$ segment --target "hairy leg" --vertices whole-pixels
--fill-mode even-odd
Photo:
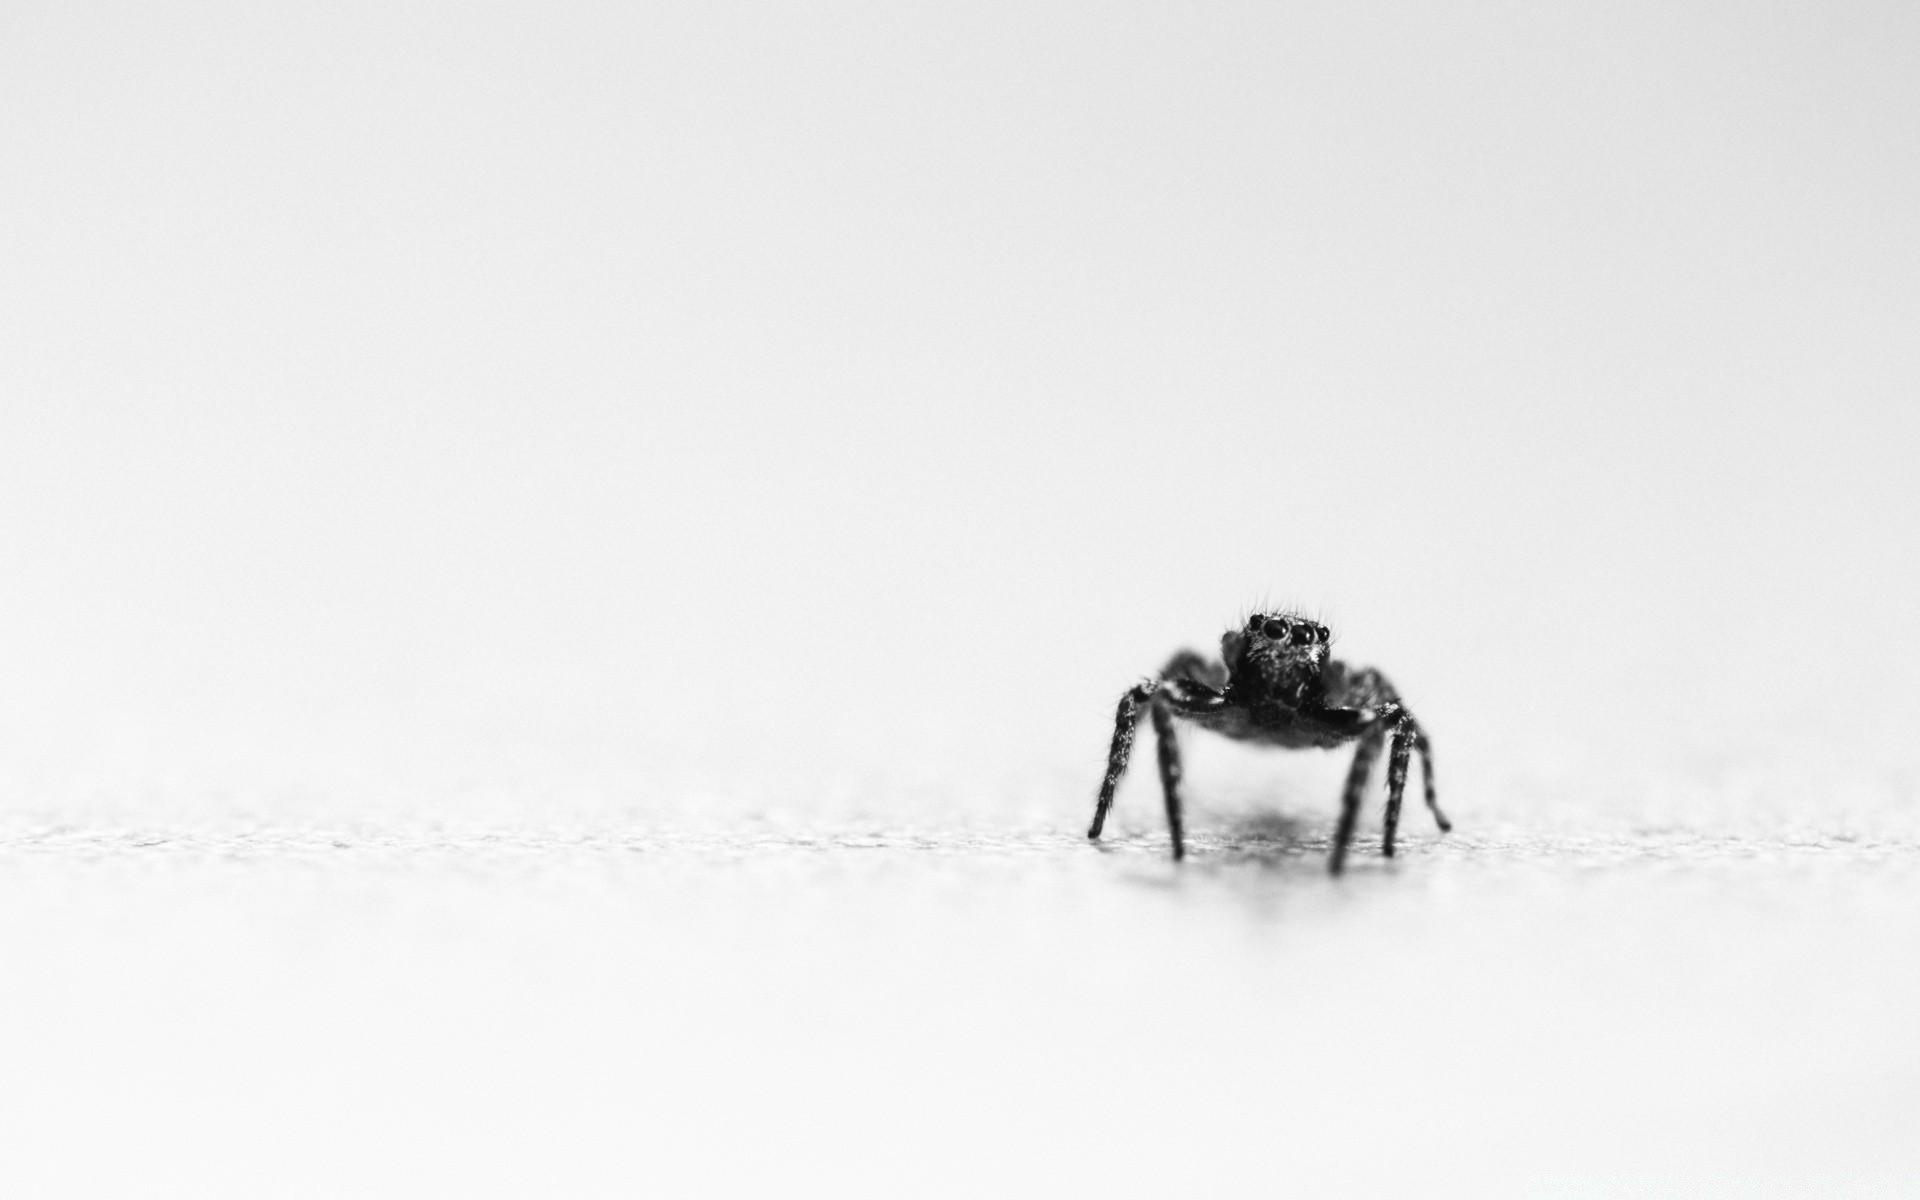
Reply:
[[[1172,740],[1170,713],[1197,714],[1219,710],[1226,702],[1220,693],[1226,682],[1225,667],[1191,650],[1182,650],[1168,661],[1157,680],[1144,680],[1124,694],[1117,709],[1109,759],[1088,837],[1095,840],[1101,835],[1118,784],[1128,765],[1136,730],[1143,708],[1151,703],[1155,710],[1155,722],[1161,747],[1163,786],[1168,788],[1169,823],[1173,831],[1176,859],[1184,855],[1177,796],[1165,782],[1168,746],[1172,746],[1173,779],[1179,778],[1178,748]]]
[[[1418,735],[1410,722],[1404,722],[1394,729],[1388,769],[1388,795],[1383,830],[1382,854],[1393,857],[1395,836],[1404,791],[1410,751]]]
[[[1435,779],[1429,742],[1423,730],[1416,725],[1415,746],[1421,760],[1425,802],[1442,833],[1450,832],[1452,825],[1437,804]]]
[[[1358,743],[1343,794],[1342,805],[1329,865],[1330,872],[1337,875],[1343,870],[1345,856],[1353,834],[1362,797],[1374,761],[1382,747],[1383,735],[1376,731],[1364,736]]]
[[[1095,815],[1087,836],[1095,840],[1100,836],[1118,784],[1128,765],[1135,733],[1142,707],[1150,701],[1161,685],[1156,681],[1143,681],[1124,694],[1117,708],[1108,765],[1099,793]]]
[[[1343,670],[1338,677],[1338,685],[1329,695],[1330,707],[1322,717],[1322,723],[1331,726],[1331,717],[1336,714],[1378,723],[1384,728],[1407,731],[1411,748],[1421,755],[1425,802],[1441,832],[1450,832],[1452,825],[1438,805],[1429,739],[1417,721],[1399,700],[1391,683],[1377,670],[1364,668],[1355,670]],[[1399,803],[1390,796],[1383,848],[1390,856],[1397,826]]]
[[[1338,663],[1337,686],[1328,696],[1328,703],[1333,707],[1375,709],[1387,705],[1399,705],[1399,695],[1391,683],[1378,669],[1370,667],[1352,668]]]
[[[1178,788],[1181,776],[1181,760],[1171,715],[1166,704],[1155,701],[1150,709],[1157,740],[1158,763],[1174,860],[1178,861],[1184,857],[1183,825]]]
[[[1227,685],[1228,675],[1224,664],[1190,649],[1184,649],[1172,656],[1162,669],[1159,676],[1163,680],[1184,680],[1197,683],[1208,690],[1216,693],[1224,690]]]

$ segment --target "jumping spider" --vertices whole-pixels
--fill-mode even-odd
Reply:
[[[1417,749],[1421,757],[1426,804],[1443,833],[1452,827],[1437,805],[1428,738],[1385,677],[1371,668],[1354,669],[1328,655],[1330,633],[1324,626],[1293,613],[1255,614],[1240,628],[1222,636],[1222,661],[1211,661],[1191,649],[1175,654],[1158,675],[1131,688],[1120,701],[1107,769],[1088,837],[1099,838],[1119,781],[1126,768],[1142,707],[1150,709],[1157,740],[1159,766],[1174,860],[1185,854],[1178,788],[1182,768],[1173,723],[1175,716],[1232,738],[1289,748],[1330,748],[1351,740],[1358,743],[1345,786],[1328,868],[1336,875],[1342,870],[1370,769],[1386,740],[1392,738],[1381,852],[1391,858],[1411,751]]]

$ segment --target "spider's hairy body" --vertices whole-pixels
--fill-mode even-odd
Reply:
[[[1277,708],[1268,714],[1237,710],[1213,714],[1197,714],[1187,718],[1194,725],[1236,740],[1260,743],[1289,749],[1332,748],[1341,744],[1341,738],[1304,721],[1296,720],[1293,713]]]
[[[1382,853],[1391,857],[1410,754],[1417,749],[1421,757],[1426,803],[1443,832],[1451,828],[1436,802],[1430,748],[1425,734],[1383,675],[1369,668],[1353,668],[1329,656],[1330,634],[1323,625],[1293,613],[1253,614],[1244,626],[1223,635],[1221,658],[1214,661],[1190,650],[1175,654],[1157,677],[1131,688],[1120,702],[1109,760],[1089,838],[1098,838],[1130,755],[1136,725],[1143,714],[1152,715],[1174,859],[1185,854],[1179,794],[1180,760],[1173,722],[1177,718],[1231,738],[1286,748],[1332,748],[1350,741],[1357,742],[1330,858],[1330,870],[1340,872],[1352,836],[1359,804],[1374,758],[1391,741]]]

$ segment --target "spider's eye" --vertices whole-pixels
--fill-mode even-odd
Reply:
[[[1297,645],[1304,645],[1312,643],[1316,638],[1312,627],[1305,622],[1293,628],[1292,642]]]
[[[1266,619],[1262,627],[1262,631],[1268,638],[1277,639],[1283,639],[1287,636],[1288,628],[1287,623],[1278,619]]]
[[[1315,630],[1316,640],[1322,644],[1327,644],[1330,640],[1330,632],[1323,626],[1314,626]]]

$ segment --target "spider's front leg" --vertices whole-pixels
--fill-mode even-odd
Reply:
[[[1389,858],[1393,856],[1398,821],[1409,763],[1409,751],[1417,749],[1421,758],[1425,802],[1442,833],[1451,832],[1451,823],[1437,805],[1436,792],[1430,747],[1427,737],[1416,721],[1408,713],[1395,729],[1388,773],[1388,799],[1383,821],[1382,853]]]
[[[1413,724],[1410,719],[1404,719],[1394,727],[1388,769],[1388,795],[1383,821],[1382,852],[1384,857],[1393,858],[1395,839],[1409,762],[1409,755],[1415,736]]]
[[[1375,741],[1370,751],[1363,746],[1357,754],[1343,801],[1340,831],[1337,835],[1332,870],[1339,872],[1368,769],[1388,735],[1392,737],[1388,777],[1388,796],[1383,822],[1382,853],[1393,857],[1410,751],[1420,752],[1425,802],[1442,833],[1451,831],[1451,824],[1438,805],[1430,745],[1424,730],[1400,700],[1397,692],[1384,675],[1372,668],[1351,669],[1337,663],[1329,665],[1333,683],[1330,698],[1340,712],[1352,712],[1376,728],[1368,735]]]
[[[1343,794],[1342,803],[1329,863],[1329,871],[1336,876],[1343,870],[1345,857],[1353,835],[1362,798],[1373,764],[1383,745],[1384,735],[1377,731],[1370,731],[1362,736],[1357,746]],[[1391,845],[1391,833],[1386,844]]]
[[[1108,765],[1098,797],[1095,815],[1087,835],[1090,840],[1100,837],[1118,784],[1128,765],[1136,728],[1142,708],[1151,701],[1162,685],[1159,680],[1144,680],[1123,695],[1116,712],[1114,732],[1110,748]]]
[[[1228,686],[1228,671],[1224,664],[1191,649],[1184,649],[1173,655],[1161,670],[1159,678],[1164,681],[1184,681],[1199,686],[1195,690],[1207,693],[1221,693]]]
[[[1175,712],[1196,713],[1215,710],[1225,703],[1224,697],[1211,686],[1210,675],[1218,669],[1193,651],[1183,651],[1170,660],[1157,680],[1145,680],[1124,694],[1117,708],[1107,770],[1098,797],[1094,818],[1087,837],[1100,838],[1119,781],[1128,765],[1138,722],[1144,708],[1151,708],[1156,737],[1160,773],[1174,858],[1179,861],[1184,855],[1183,827],[1178,790],[1182,769],[1172,719]]]
[[[1181,775],[1180,754],[1168,705],[1156,699],[1152,706],[1152,718],[1156,734],[1158,765],[1162,786],[1173,859],[1177,862],[1184,857],[1183,823],[1178,788]]]

